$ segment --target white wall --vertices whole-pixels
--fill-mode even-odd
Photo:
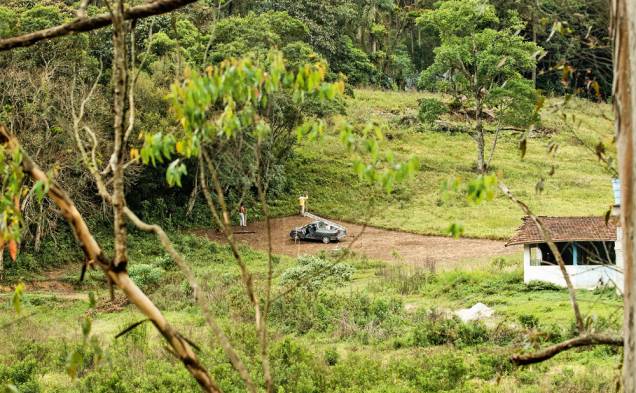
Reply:
[[[623,276],[621,266],[567,265],[566,269],[575,288],[592,289],[602,284],[616,285],[622,293],[623,286]],[[566,286],[560,267],[558,265],[542,266],[530,266],[530,246],[524,245],[524,281],[526,284],[532,281],[542,281],[549,282],[564,287]]]

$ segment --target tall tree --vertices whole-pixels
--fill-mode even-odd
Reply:
[[[433,26],[439,33],[441,44],[435,51],[435,62],[422,73],[420,83],[422,87],[450,92],[460,106],[472,109],[472,116],[475,123],[473,135],[477,146],[477,170],[483,174],[488,168],[485,157],[484,112],[491,104],[506,95],[513,97],[533,95],[532,83],[524,77],[523,73],[532,71],[536,65],[535,55],[540,49],[536,44],[527,41],[518,33],[524,25],[515,14],[502,21],[497,15],[494,7],[485,0],[449,0],[441,3],[437,9],[427,11],[418,19],[418,23],[424,26]],[[532,114],[532,107],[526,109]]]

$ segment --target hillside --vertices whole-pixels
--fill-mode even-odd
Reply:
[[[335,135],[326,135],[325,140],[317,143],[305,143],[297,149],[298,157],[288,168],[294,192],[286,199],[277,202],[283,213],[291,213],[289,206],[295,206],[297,194],[308,191],[310,195],[310,209],[327,216],[355,222],[365,221],[370,194],[375,196],[369,222],[373,225],[385,228],[393,228],[425,234],[446,234],[450,224],[455,222],[463,224],[466,236],[503,239],[508,238],[519,224],[523,212],[500,195],[494,201],[476,206],[470,205],[461,194],[443,200],[441,184],[458,176],[467,181],[477,176],[472,169],[475,153],[475,143],[469,134],[433,131],[418,123],[404,126],[402,119],[417,117],[418,101],[426,94],[414,92],[391,92],[371,90],[356,90],[354,98],[348,99],[348,118],[359,125],[371,120],[384,128],[388,148],[403,156],[415,155],[420,161],[421,168],[415,179],[399,188],[391,198],[376,195],[358,181],[350,169],[346,155]],[[520,159],[519,134],[502,132],[492,163],[496,174],[539,215],[604,215],[612,201],[610,177],[594,154],[575,140],[569,130],[573,127],[578,136],[592,146],[601,141],[609,144],[613,135],[610,105],[593,103],[573,99],[561,110],[563,99],[555,98],[550,100],[542,114],[543,126],[552,134],[530,138],[525,158]],[[548,144],[553,141],[559,144],[556,157],[548,154]],[[545,186],[543,192],[538,193],[534,187],[543,177]],[[555,175],[548,176],[552,165],[556,167]],[[563,118],[563,113],[567,114],[567,122]]]

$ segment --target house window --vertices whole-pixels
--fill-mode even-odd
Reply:
[[[599,265],[610,264],[615,265],[615,257],[614,242],[605,242],[600,241],[596,242],[565,242],[555,243],[566,265]],[[554,255],[546,243],[536,245],[541,252],[541,265],[558,265],[557,261]]]

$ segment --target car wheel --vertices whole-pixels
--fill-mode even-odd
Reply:
[[[322,240],[323,243],[326,244],[330,243],[330,239],[327,237],[323,237]]]

